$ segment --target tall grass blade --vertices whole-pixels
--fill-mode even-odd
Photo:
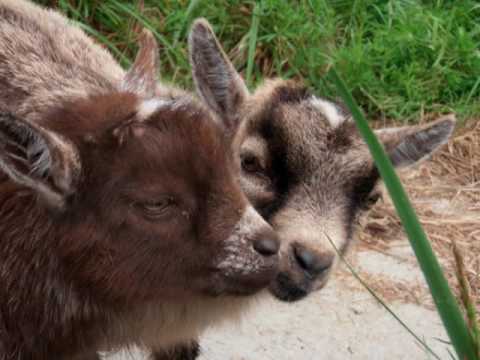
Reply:
[[[184,17],[183,17],[181,25],[175,33],[173,37],[173,42],[171,46],[176,47],[181,36],[189,20],[193,13],[201,2],[201,0],[191,0],[187,9]]]
[[[389,158],[386,155],[380,143],[370,128],[365,118],[354,101],[352,96],[345,84],[334,69],[330,69],[330,75],[344,101],[350,110],[360,132],[367,144],[388,190],[412,246],[446,330],[460,359],[465,360],[478,360],[475,351],[474,342],[454,296],[451,291],[427,237],[422,228]]]
[[[260,19],[260,15],[262,8],[262,1],[255,3],[252,14],[252,20],[250,29],[249,33],[248,52],[247,65],[246,74],[246,78],[247,86],[251,87],[252,85],[251,80],[252,82],[252,74],[255,56],[256,44],[257,46],[258,31]]]

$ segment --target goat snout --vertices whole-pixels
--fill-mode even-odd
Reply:
[[[280,247],[280,243],[278,238],[273,230],[266,226],[263,230],[256,234],[256,238],[253,241],[253,247],[256,252],[265,257],[269,257],[277,254]]]
[[[312,291],[316,290],[324,286],[328,279],[335,262],[335,253],[325,252],[296,243],[292,243],[288,248],[288,255],[281,257],[281,263],[280,270],[275,280],[270,284],[270,290],[274,296],[283,301],[291,302],[300,300]]]
[[[231,236],[224,242],[224,251],[220,253],[218,268],[221,280],[216,283],[216,289],[221,285],[220,289],[217,293],[245,294],[246,295],[254,293],[268,286],[275,278],[278,272],[279,262],[278,254],[280,246],[280,241],[273,229],[251,206],[246,208],[244,213],[234,229]]]
[[[312,277],[317,277],[327,273],[332,266],[334,262],[335,255],[331,253],[318,253],[303,246],[297,244],[292,246],[292,250],[296,261],[298,265]]]

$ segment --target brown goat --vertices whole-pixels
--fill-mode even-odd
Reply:
[[[166,88],[158,90],[156,80],[157,48],[151,33],[143,34],[138,57],[126,75],[110,56],[58,14],[20,0],[1,0],[0,7],[0,360],[98,359],[96,352],[135,344],[160,349],[194,338],[208,325],[234,316],[249,303],[249,296],[268,285],[276,273],[278,242],[270,226],[253,210],[240,190],[233,165],[230,139],[200,104],[183,92]]]

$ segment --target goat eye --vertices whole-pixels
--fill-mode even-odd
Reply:
[[[254,173],[261,172],[264,170],[261,164],[259,159],[255,156],[253,155],[244,155],[246,156],[242,156],[241,163],[242,169],[247,172],[250,173]]]
[[[168,215],[171,209],[176,205],[174,197],[166,197],[161,199],[149,202],[145,202],[138,204],[146,216],[152,219],[159,219]]]
[[[365,204],[365,208],[368,209],[369,209],[375,205],[381,197],[381,194],[379,193],[372,193],[366,200]]]

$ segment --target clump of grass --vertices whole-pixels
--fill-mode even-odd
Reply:
[[[71,18],[83,24],[83,28],[107,46],[126,67],[136,51],[134,27],[136,22],[153,30],[162,47],[162,77],[188,87],[192,85],[187,57],[186,36],[191,21],[198,16],[206,17],[213,25],[225,48],[233,51],[236,66],[255,84],[265,77],[278,75],[289,78],[302,78],[320,94],[334,96],[337,92],[323,77],[329,64],[334,64],[360,104],[370,118],[386,117],[401,120],[417,120],[426,112],[454,112],[461,117],[470,117],[480,112],[480,52],[478,48],[480,41],[480,6],[476,0],[396,1],[348,0],[307,0],[291,1],[261,0],[261,12],[255,1],[228,0],[188,0],[172,1],[145,0],[142,12],[135,1],[105,0],[35,0],[42,4],[57,7]],[[245,44],[255,38],[255,51]],[[252,18],[259,24],[252,27]]]
[[[450,110],[462,115],[473,115],[479,110],[476,104],[479,95],[478,88],[480,61],[478,49],[480,30],[478,23],[480,16],[480,9],[476,1],[444,1],[431,2],[409,1],[389,1],[380,3],[372,1],[356,1],[350,3],[359,5],[338,9],[344,20],[351,13],[349,22],[345,27],[346,32],[344,46],[339,47],[335,55],[338,70],[363,106],[371,112],[376,109],[386,116],[400,119],[416,117],[420,111],[431,112]]]

